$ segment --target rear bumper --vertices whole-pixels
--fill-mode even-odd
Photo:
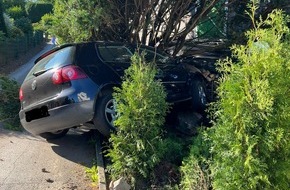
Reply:
[[[36,135],[46,132],[53,132],[55,131],[73,127],[79,125],[83,124],[91,120],[92,120],[94,112],[94,100],[86,101],[68,104],[50,109],[47,110],[48,114],[45,114],[45,116],[40,118],[31,120],[32,121],[27,120],[27,111],[21,110],[19,113],[20,120],[23,127],[29,132]]]

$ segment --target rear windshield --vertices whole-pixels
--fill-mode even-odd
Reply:
[[[68,65],[73,63],[73,59],[75,51],[75,46],[69,46],[71,47],[66,47],[55,52],[45,57],[35,64],[33,68],[30,71],[25,79],[25,81],[26,81],[34,77],[33,74],[38,72],[41,71],[47,71],[51,69],[58,68],[63,66]]]

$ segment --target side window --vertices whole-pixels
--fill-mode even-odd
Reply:
[[[91,43],[87,44],[80,44],[77,46],[76,59],[75,63],[84,70],[88,73],[95,75],[97,75],[100,71],[100,64],[98,64],[97,54],[96,53],[95,45],[94,43]]]
[[[123,46],[111,46],[102,45],[98,46],[98,48],[99,54],[101,58],[101,59],[105,61],[106,62],[130,62],[131,56],[133,55],[132,53],[127,47]]]
[[[161,64],[159,63],[163,63],[166,58],[166,57],[154,51],[146,49],[141,49],[140,48],[141,52],[145,52],[145,60],[148,62],[155,62]]]

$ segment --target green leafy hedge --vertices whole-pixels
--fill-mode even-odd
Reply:
[[[0,75],[0,121],[4,122],[5,127],[11,129],[18,130],[20,129],[20,125],[18,113],[20,109],[20,105],[18,97],[19,86],[16,81],[10,80],[8,77]]]

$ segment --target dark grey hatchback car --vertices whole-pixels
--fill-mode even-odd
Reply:
[[[66,44],[55,48],[44,54],[37,59],[34,66],[27,75],[20,89],[19,94],[21,105],[21,109],[19,113],[21,124],[27,131],[35,135],[39,135],[47,139],[56,138],[60,137],[66,134],[69,128],[81,126],[86,126],[90,128],[99,130],[105,136],[109,136],[111,130],[114,130],[113,122],[116,116],[112,94],[114,86],[120,86],[124,72],[130,65],[130,58],[136,50],[141,51],[146,53],[145,58],[148,61],[156,61],[159,70],[157,78],[161,80],[167,92],[167,101],[172,103],[191,100],[195,109],[201,111],[205,108],[206,102],[206,96],[203,76],[198,73],[192,73],[186,70],[183,65],[178,63],[162,52],[158,52],[153,48],[146,46],[137,46],[129,44],[109,42],[88,42],[84,43]]]

